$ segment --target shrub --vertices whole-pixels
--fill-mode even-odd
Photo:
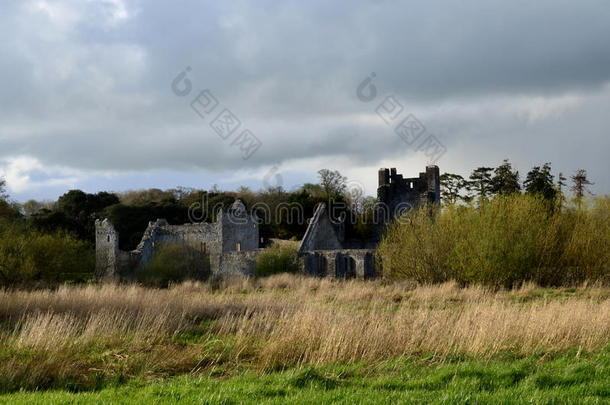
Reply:
[[[13,285],[54,284],[65,282],[80,282],[89,280],[93,277],[95,257],[93,247],[86,242],[78,239],[71,234],[61,231],[53,233],[44,233],[23,227],[17,223],[0,225],[0,285],[9,286]]]
[[[210,268],[209,255],[181,244],[161,244],[157,249],[150,262],[138,272],[138,279],[145,284],[160,287],[166,287],[171,283],[175,283],[187,280],[205,280],[210,276],[211,272]]]
[[[295,246],[275,244],[266,249],[258,256],[256,265],[255,274],[258,278],[280,273],[295,273],[301,270],[300,269],[298,255],[298,250]]]
[[[584,210],[573,210],[568,213],[569,217],[563,225],[566,240],[564,250],[561,256],[562,264],[572,271],[571,275],[576,281],[585,279],[610,281],[610,234],[610,197],[599,197],[590,202],[590,207]]]
[[[392,278],[411,278],[423,283],[440,282],[454,279],[463,284],[483,284],[498,287],[510,287],[528,280],[544,285],[570,284],[587,280],[607,280],[610,274],[609,270],[610,222],[610,198],[596,199],[591,208],[584,210],[552,211],[542,198],[526,195],[517,195],[496,198],[478,205],[460,206],[451,205],[431,216],[426,208],[415,210],[398,219],[388,229],[379,247],[379,254],[383,264],[383,275]]]

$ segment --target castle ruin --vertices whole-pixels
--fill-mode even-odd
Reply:
[[[201,266],[209,268],[214,277],[253,275],[257,257],[260,252],[259,221],[255,213],[247,212],[242,202],[237,199],[227,211],[220,210],[215,223],[198,223],[179,225],[169,225],[165,219],[150,221],[138,246],[132,251],[119,250],[119,234],[108,220],[96,220],[96,273],[99,278],[116,279],[131,277],[148,264],[161,244],[180,244],[201,253],[206,262]],[[440,179],[438,166],[429,166],[418,177],[405,178],[394,169],[383,168],[379,170],[379,180],[373,235],[367,240],[356,239],[347,234],[345,223],[332,218],[325,203],[321,203],[316,207],[299,247],[299,254],[302,258],[305,273],[316,276],[373,278],[378,275],[378,265],[375,261],[375,250],[387,225],[395,218],[407,211],[425,204],[440,205]]]
[[[236,200],[227,212],[222,210],[218,213],[216,223],[198,223],[179,225],[170,225],[163,219],[149,222],[142,238],[136,249],[127,252],[119,249],[119,236],[112,223],[107,219],[95,221],[96,237],[96,273],[99,278],[113,279],[129,277],[150,262],[157,248],[163,243],[180,244],[201,253],[208,263],[202,263],[202,267],[208,267],[214,276],[224,276],[253,274],[256,254],[259,248],[259,223],[255,214],[247,212],[241,200]]]
[[[374,234],[369,240],[363,242],[349,238],[346,234],[344,223],[332,219],[325,204],[318,204],[300,245],[299,252],[304,258],[305,271],[310,275],[321,276],[371,278],[378,275],[377,266],[375,262],[375,250],[387,225],[395,218],[412,209],[425,204],[440,205],[440,178],[438,166],[427,166],[425,172],[419,173],[419,177],[405,178],[394,169],[383,168],[379,170],[379,182],[377,192],[377,203],[375,207]]]

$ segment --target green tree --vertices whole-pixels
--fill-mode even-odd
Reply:
[[[23,210],[26,217],[30,217],[36,214],[41,211],[44,207],[44,205],[36,200],[30,199],[22,205]]]
[[[486,199],[491,192],[492,182],[492,174],[493,168],[489,167],[479,167],[472,172],[469,178],[468,187],[470,191],[474,192],[476,197],[480,199]]]
[[[442,198],[444,202],[451,204],[455,204],[461,199],[466,199],[466,196],[461,194],[460,195],[461,191],[467,188],[467,182],[461,175],[449,173],[445,173],[440,176],[440,182]]]
[[[354,237],[364,243],[375,235],[375,210],[377,201],[376,197],[368,196],[363,198],[361,206],[355,216],[355,220],[352,228]]]
[[[95,214],[100,212],[105,208],[119,203],[119,198],[114,194],[106,192],[100,192],[96,194],[89,194],[79,190],[71,190],[59,197],[57,204],[57,211],[65,215],[69,222],[77,224],[77,233],[83,239],[93,240],[94,236],[94,226]]]
[[[44,233],[34,229],[26,227],[24,223],[17,221],[2,226],[0,223],[0,286],[36,284],[38,283],[53,284],[70,281],[83,281],[92,279],[95,261],[94,252],[90,244],[75,237],[71,234],[61,231],[50,233]]]
[[[508,195],[520,192],[521,188],[519,180],[519,172],[513,169],[511,164],[506,158],[502,164],[495,169],[493,178],[491,180],[491,190],[493,194],[500,195]]]
[[[106,207],[119,203],[120,201],[116,194],[102,191],[95,194],[87,194],[87,201],[88,205],[87,208],[91,213],[100,211]]]
[[[324,199],[324,191],[321,185],[320,184],[306,183],[300,188],[305,192],[308,193],[311,197]]]
[[[14,219],[20,217],[19,204],[9,201],[9,196],[6,190],[6,182],[4,178],[0,178],[0,218],[5,218]]]
[[[51,210],[44,208],[27,218],[28,222],[33,228],[46,233],[53,233],[59,230],[63,230],[79,236],[82,239],[87,239],[87,237],[82,226],[73,219],[67,216],[63,211]],[[89,240],[93,241],[93,235],[90,235]]]
[[[325,197],[329,199],[334,198],[341,196],[345,193],[346,189],[346,182],[347,178],[341,175],[339,171],[333,171],[326,169],[322,169],[318,171],[320,182],[320,184],[325,193]]]
[[[144,205],[156,202],[158,203],[183,197],[185,193],[180,190],[163,190],[156,188],[150,188],[152,189],[132,190],[121,193],[120,198],[120,202],[127,205]]]
[[[85,216],[87,211],[87,194],[80,190],[71,190],[59,197],[58,202],[58,206],[59,210],[63,212],[70,217],[77,219],[82,216]]]
[[[236,190],[237,198],[238,198],[244,203],[246,207],[249,207],[253,205],[256,201],[256,196],[255,194],[249,187],[245,186],[241,186]]]
[[[0,177],[0,200],[3,201],[7,201],[9,196],[6,190],[6,181],[4,178]]]
[[[263,250],[256,260],[255,276],[262,277],[280,273],[298,273],[300,269],[299,263],[298,250],[296,246],[288,244],[275,244],[270,247]]]
[[[149,222],[161,218],[165,219],[171,224],[182,224],[189,221],[188,214],[188,208],[175,202],[168,201],[160,203],[151,203],[144,205],[130,205],[118,204],[112,205],[106,208],[100,213],[100,217],[107,217],[115,227],[120,236],[119,243],[119,247],[123,250],[132,250],[138,245]],[[217,201],[213,198],[210,198],[210,203],[212,208],[217,203],[220,205],[223,201]],[[235,200],[231,197],[230,201],[225,201],[225,208]]]
[[[554,202],[557,196],[557,190],[554,185],[554,177],[551,173],[551,163],[547,162],[542,167],[538,166],[533,167],[527,174],[526,179],[524,182],[524,188],[528,194],[537,195],[541,195],[546,200],[550,202]]]

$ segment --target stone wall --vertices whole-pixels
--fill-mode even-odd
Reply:
[[[377,276],[378,272],[374,252],[388,223],[397,216],[409,210],[425,204],[440,204],[440,181],[439,168],[435,166],[427,166],[425,172],[419,173],[419,177],[405,178],[394,169],[383,168],[379,170],[379,186],[377,191],[378,199],[375,211],[375,233],[366,240],[355,240],[350,235],[346,236],[344,224],[334,224],[330,219],[326,207],[322,204],[317,207],[307,229],[299,249],[300,255],[304,256],[305,271],[310,275],[346,278],[356,277],[368,278]]]
[[[222,253],[221,230],[220,223],[201,223],[178,225],[170,225],[164,220],[158,220],[149,223],[147,230],[146,230],[140,243],[131,254],[139,256],[139,266],[143,266],[150,262],[157,246],[164,243],[182,244],[203,253],[208,253],[213,255]]]
[[[213,272],[213,276],[216,278],[221,278],[241,276],[251,276],[255,274],[256,262],[258,256],[264,249],[256,249],[258,250],[244,251],[238,251],[228,252],[218,256],[215,270]]]
[[[317,206],[311,219],[308,227],[300,245],[299,252],[303,253],[307,251],[324,250],[339,249],[343,248],[343,243],[344,235],[341,234],[342,228],[336,226],[331,221],[327,211],[326,205],[322,203]]]
[[[419,177],[409,178],[405,178],[393,168],[389,169],[383,168],[379,170],[379,186],[377,191],[378,207],[377,218],[379,218],[377,222],[382,227],[389,222],[397,215],[425,203],[440,204],[440,178],[438,166],[426,166],[426,172],[420,172]]]
[[[151,260],[157,248],[163,244],[181,244],[205,254],[209,255],[210,268],[214,274],[249,274],[253,272],[256,253],[249,253],[259,249],[259,228],[256,216],[247,212],[241,201],[237,200],[226,212],[220,211],[216,223],[200,223],[177,225],[169,225],[163,218],[150,222],[139,244],[133,251],[127,252],[119,250],[119,236],[114,227],[107,219],[102,221],[96,220],[96,273],[99,278],[131,278]]]
[[[112,278],[117,272],[121,264],[119,256],[119,237],[113,225],[106,219],[102,221],[98,220],[95,221],[96,243],[96,277],[101,278]]]
[[[378,276],[377,265],[375,261],[375,249],[341,249],[339,250],[325,250],[309,251],[304,254],[304,265],[306,273],[313,276],[324,277],[369,279]]]
[[[234,251],[250,251],[259,248],[259,237],[258,222],[253,215],[245,215],[238,212],[221,213],[221,223],[222,253]]]

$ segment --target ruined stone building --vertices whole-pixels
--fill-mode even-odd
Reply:
[[[132,251],[123,251],[119,249],[119,235],[112,224],[107,219],[95,221],[96,237],[96,275],[105,278],[122,278],[132,276],[150,261],[157,248],[164,243],[182,244],[201,253],[210,262],[201,265],[207,265],[215,276],[221,276],[251,274],[255,264],[255,259],[259,246],[259,224],[255,214],[248,213],[241,201],[237,199],[227,211],[220,211],[215,223],[198,223],[179,225],[170,225],[163,218],[150,222],[138,246]]]
[[[159,246],[164,243],[181,244],[204,254],[212,274],[217,277],[253,274],[259,249],[259,221],[255,214],[247,212],[242,202],[238,200],[226,211],[220,211],[215,223],[198,223],[179,225],[170,225],[163,219],[150,222],[138,246],[132,251],[119,250],[119,234],[108,220],[96,220],[96,272],[99,277],[110,278],[120,278],[131,277],[150,261]],[[438,166],[429,166],[418,177],[404,178],[393,169],[380,169],[375,210],[375,223],[373,235],[367,240],[360,240],[347,233],[345,223],[332,219],[325,204],[319,204],[315,210],[300,245],[299,253],[303,260],[305,272],[315,276],[371,278],[377,276],[378,270],[375,261],[375,250],[388,223],[401,213],[424,204],[440,204],[440,179]]]
[[[397,174],[395,167],[390,169],[385,168],[379,169],[379,185],[377,190],[378,208],[378,214],[381,218],[380,223],[384,226],[391,221],[394,217],[420,205],[426,203],[435,205],[440,204],[440,178],[438,166],[427,166],[425,172],[420,172],[419,177],[411,178],[403,178],[402,174]]]
[[[318,204],[300,245],[299,252],[304,258],[305,271],[310,275],[325,276],[371,278],[377,275],[375,259],[375,249],[381,238],[383,232],[390,221],[406,211],[424,204],[440,204],[440,181],[439,168],[435,166],[428,166],[425,172],[420,172],[419,177],[405,178],[394,169],[383,168],[379,170],[379,183],[377,191],[377,203],[375,207],[374,234],[370,239],[364,242],[355,240],[346,235],[344,223],[332,219],[325,204]]]

